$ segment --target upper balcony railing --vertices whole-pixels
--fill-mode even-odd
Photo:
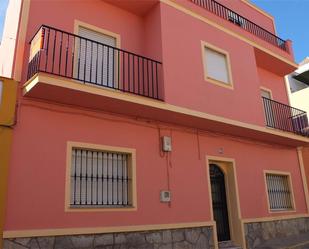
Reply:
[[[31,45],[27,79],[29,79],[37,73],[42,72],[72,79],[85,84],[92,84],[101,87],[109,88],[159,100],[163,100],[162,93],[162,63],[158,61],[127,51],[83,37],[51,27],[43,25],[34,36],[30,42]]]
[[[265,114],[266,124],[269,127],[295,133],[296,134],[304,136],[309,137],[309,129],[307,113],[306,112],[279,102],[263,97],[262,96]]]
[[[265,29],[242,16],[230,9],[219,3],[214,0],[190,0],[195,4],[209,11],[222,18],[231,22],[245,30],[266,41],[283,50],[288,52],[286,41],[278,37]]]

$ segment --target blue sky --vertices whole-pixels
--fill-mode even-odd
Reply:
[[[278,36],[284,39],[290,39],[293,41],[293,45],[295,57],[296,62],[300,62],[307,56],[309,56],[309,20],[308,16],[309,12],[309,0],[252,0],[253,3],[258,6],[275,17],[276,28],[277,30]]]
[[[309,0],[252,0],[252,2],[266,11],[275,17],[276,25],[278,36],[284,39],[291,39],[293,43],[294,50],[296,62],[299,62],[309,55],[309,20],[308,16],[309,6]],[[6,7],[7,7],[8,0],[0,0],[0,40],[1,40]]]

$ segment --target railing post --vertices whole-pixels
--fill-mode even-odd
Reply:
[[[265,114],[266,126],[285,131],[291,132],[300,135],[309,137],[309,127],[307,113],[303,111],[285,104],[276,101],[265,97],[262,97],[264,109]]]
[[[41,31],[40,44],[40,48],[38,54],[38,62],[36,70],[36,72],[39,72],[40,70],[41,57],[41,53],[44,47],[45,41],[45,29],[42,25]]]
[[[290,54],[293,59],[294,57],[294,53],[292,45],[292,41],[289,39],[285,41],[286,52]]]

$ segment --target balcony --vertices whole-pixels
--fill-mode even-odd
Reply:
[[[47,26],[42,26],[34,36],[31,42],[27,81],[23,86],[23,95],[28,98],[33,98],[54,104],[62,104],[72,107],[82,108],[91,111],[102,111],[106,113],[118,114],[133,117],[137,119],[153,120],[161,122],[175,124],[200,130],[206,130],[217,133],[222,133],[234,136],[248,138],[268,142],[293,146],[302,146],[308,142],[308,138],[288,133],[269,129],[257,125],[244,123],[240,121],[225,118],[173,105],[163,100],[164,86],[162,76],[163,69],[160,62],[114,47]]]
[[[266,126],[284,131],[291,132],[302,136],[309,137],[309,129],[307,113],[304,111],[298,109],[270,99],[262,97],[263,101],[266,122]]]
[[[81,84],[95,86],[104,89],[110,89],[158,100],[163,100],[162,87],[162,63],[152,59],[115,47],[92,40],[64,31],[51,27],[43,25],[34,36],[31,41],[30,56],[29,60],[27,80],[31,79],[35,75],[39,73],[45,73],[73,80]]]
[[[279,48],[284,51],[288,52],[288,47],[286,41],[277,36],[258,25],[230,9],[219,3],[214,0],[189,0],[197,5],[218,16],[234,24],[256,36],[265,41]]]

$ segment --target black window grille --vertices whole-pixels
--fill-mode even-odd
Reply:
[[[88,206],[109,207],[113,206],[120,207],[131,206],[130,197],[131,186],[130,169],[130,161],[131,155],[128,154],[104,151],[98,151],[86,149],[73,148],[72,151],[71,178],[71,207],[90,207]]]
[[[266,176],[267,187],[269,202],[270,210],[278,211],[283,210],[289,210],[293,209],[292,195],[291,192],[289,180],[289,176],[288,175],[284,175],[272,174],[267,173]]]

